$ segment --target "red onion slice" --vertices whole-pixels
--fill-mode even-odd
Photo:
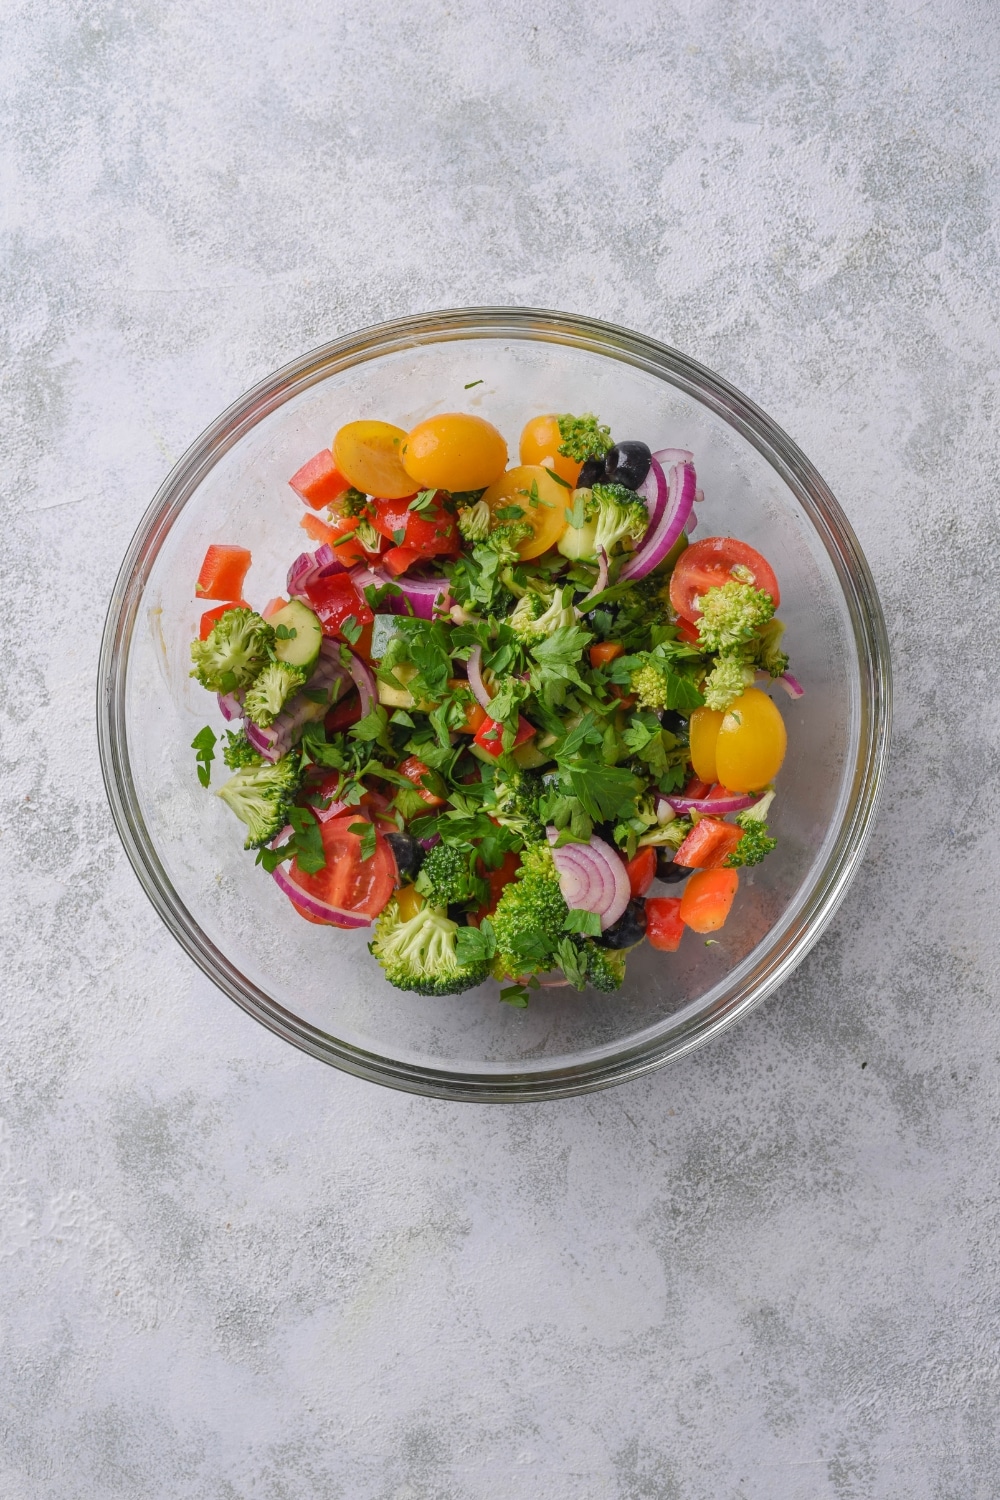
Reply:
[[[654,528],[659,522],[667,502],[668,492],[668,485],[665,471],[656,455],[651,458],[649,473],[636,492],[644,499],[649,515],[649,529]]]
[[[349,651],[348,670],[358,689],[362,718],[368,715],[377,697],[376,681],[371,668],[360,657]]]
[[[373,585],[379,589],[392,582],[401,591],[388,597],[378,606],[378,613],[394,615],[411,615],[416,618],[431,620],[448,608],[450,597],[448,580],[442,576],[392,578],[383,569],[362,564],[351,570],[351,578],[362,595],[364,588]]]
[[[477,644],[470,654],[467,665],[467,672],[469,684],[478,704],[488,712],[491,704],[491,698],[485,687],[482,677],[482,647]]]
[[[242,717],[243,706],[242,701],[242,694],[238,692],[223,694],[217,694],[217,700],[219,708],[224,718],[229,722]]]
[[[662,562],[682,532],[691,512],[696,484],[695,470],[691,463],[676,463],[670,471],[667,502],[658,524],[648,530],[639,547],[625,562],[619,574],[619,581],[643,577]]]
[[[733,793],[724,798],[689,798],[681,796],[657,797],[657,814],[664,802],[677,813],[683,814],[693,811],[704,814],[723,816],[745,810],[760,801],[761,794],[746,795]]]
[[[691,451],[680,448],[665,448],[654,453],[652,457],[666,470],[678,463],[694,463],[694,456]]]
[[[786,672],[778,679],[790,698],[794,700],[801,698],[804,694],[805,690],[798,680],[790,673]]]
[[[310,914],[323,920],[335,922],[346,928],[363,928],[371,925],[372,918],[363,914],[348,911],[332,906],[307,892],[297,885],[284,865],[278,865],[271,874],[281,890],[299,907]]]
[[[607,586],[609,570],[609,562],[607,553],[604,548],[599,548],[598,573],[593,587],[577,607],[578,614],[584,612],[591,601],[601,594]]]
[[[306,588],[323,572],[323,576],[329,576],[334,573],[347,571],[331,545],[325,543],[313,553],[303,553],[296,558],[289,569],[286,581],[287,591],[291,597],[302,597]]]
[[[553,860],[560,877],[560,887],[567,904],[571,909],[592,911],[600,916],[602,931],[611,927],[625,911],[631,894],[627,870],[617,852],[599,838],[592,837],[588,844],[575,843],[553,848]],[[559,831],[549,826],[546,831],[550,844],[555,846]]]

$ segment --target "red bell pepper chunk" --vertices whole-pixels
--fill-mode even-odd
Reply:
[[[338,573],[325,577],[318,578],[308,585],[305,591],[309,604],[320,620],[324,634],[330,637],[346,639],[351,644],[349,637],[344,635],[343,627],[352,617],[355,625],[363,627],[373,623],[375,616],[347,573]]]
[[[700,636],[696,624],[693,623],[682,617],[678,617],[675,622],[681,639],[693,645],[700,645]]]
[[[700,780],[697,776],[692,776],[686,784],[682,795],[686,798],[691,798],[700,800],[706,798],[711,789],[711,784]]]
[[[417,562],[421,560],[422,554],[409,546],[396,546],[388,550],[381,559],[381,564],[394,576],[399,576]]]
[[[360,696],[357,691],[353,691],[347,697],[336,704],[326,715],[324,721],[324,725],[327,735],[342,732],[362,719]]]
[[[445,798],[437,794],[433,789],[435,775],[426,764],[415,755],[410,755],[398,766],[397,770],[413,784],[422,800],[430,807],[435,808],[445,805]]]
[[[372,559],[355,535],[357,523],[355,519],[332,515],[329,525],[308,512],[301,517],[300,525],[314,541],[328,544],[335,549],[335,554],[346,568]]]
[[[196,598],[219,600],[232,600],[242,598],[244,580],[252,561],[251,552],[246,548],[225,544],[212,544],[207,550],[195,587]]]
[[[645,936],[653,948],[662,951],[676,951],[679,946],[685,925],[680,914],[682,897],[653,897],[646,900],[645,911],[647,923]]]
[[[504,724],[485,715],[484,721],[474,735],[475,743],[496,759],[504,752],[503,742]],[[531,725],[524,717],[519,715],[517,732],[511,749],[515,749],[537,733],[535,726]]]
[[[734,869],[697,870],[689,879],[681,899],[680,913],[683,923],[694,931],[703,934],[719,930],[727,918],[739,885],[738,872]]]
[[[205,640],[213,629],[216,622],[229,610],[238,608],[249,609],[249,604],[242,600],[236,600],[221,605],[203,613],[201,617],[199,636],[201,640]]]
[[[350,482],[337,468],[331,450],[327,449],[317,454],[299,469],[288,482],[303,501],[315,510],[320,510],[330,505],[350,487]]]
[[[646,847],[638,852],[626,865],[626,871],[628,875],[631,893],[634,898],[643,896],[652,883],[656,873],[656,853],[654,847]]]
[[[674,862],[687,868],[716,869],[722,867],[743,836],[743,830],[737,826],[709,816],[702,816],[692,829],[674,855]]]

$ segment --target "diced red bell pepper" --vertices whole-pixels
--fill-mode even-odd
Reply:
[[[488,717],[487,713],[478,702],[473,700],[467,703],[465,707],[465,722],[458,727],[458,732],[476,734],[486,721]]]
[[[316,579],[306,587],[305,594],[309,604],[320,620],[324,634],[330,637],[346,639],[343,635],[342,626],[351,616],[356,624],[363,627],[374,621],[373,613],[347,573],[339,573]]]
[[[596,669],[605,666],[624,653],[624,646],[617,642],[601,642],[589,647],[589,657],[591,666]]]
[[[397,770],[413,784],[422,800],[430,807],[435,808],[444,805],[446,799],[433,790],[435,775],[426,764],[414,755],[410,755],[398,766]]]
[[[246,548],[225,544],[212,544],[207,550],[195,587],[196,598],[219,600],[232,600],[242,598],[244,580],[252,561],[251,552]]]
[[[335,549],[335,554],[346,567],[351,567],[358,563],[372,560],[355,535],[357,523],[356,519],[332,516],[329,524],[322,521],[318,517],[307,512],[301,518],[300,525],[314,541],[328,544]]]
[[[362,719],[360,697],[357,691],[352,691],[349,695],[337,703],[325,716],[324,725],[327,734],[342,732]]]
[[[684,931],[684,923],[680,914],[682,900],[678,897],[654,897],[647,899],[645,906],[646,922],[646,937],[653,948],[662,951],[677,951]]]
[[[656,872],[656,853],[653,847],[642,848],[626,865],[632,897],[642,897],[654,880]]]
[[[471,925],[479,926],[484,917],[492,916],[496,908],[504,889],[514,878],[521,863],[519,854],[508,849],[504,855],[500,866],[492,870],[487,870],[480,864],[480,873],[486,877],[489,890],[487,902],[470,918]]]
[[[504,752],[503,742],[504,724],[494,720],[488,716],[484,716],[484,720],[475,734],[475,743],[493,757],[497,758]],[[519,715],[517,732],[511,749],[515,749],[536,734],[537,730],[524,717]]]
[[[684,788],[682,795],[686,798],[696,799],[700,800],[706,798],[711,789],[711,784],[701,780],[696,776],[692,776]]]
[[[696,624],[693,623],[682,617],[678,617],[676,624],[681,639],[691,644],[696,645],[700,645],[700,637]]]
[[[680,914],[683,922],[694,931],[702,934],[719,930],[727,919],[739,884],[738,872],[734,869],[700,870],[690,877],[681,898]]]
[[[351,646],[353,653],[366,661],[370,661],[372,650],[374,624],[373,620],[363,625],[360,636]]]
[[[409,546],[396,546],[388,550],[381,558],[381,564],[394,576],[399,576],[416,563],[421,560],[422,554]]]
[[[288,601],[281,596],[277,596],[271,599],[261,612],[261,616],[266,620],[279,611],[287,606]]]
[[[456,520],[437,499],[420,512],[409,509],[409,499],[376,499],[373,503],[373,523],[378,531],[398,547],[405,547],[423,557],[457,554],[460,546]]]
[[[337,469],[331,449],[326,449],[317,454],[299,469],[288,482],[303,501],[315,510],[320,510],[330,505],[350,487],[350,481]]]
[[[722,867],[743,836],[743,829],[714,817],[702,816],[686,837],[674,856],[674,863],[688,868],[703,869],[716,869]]]
[[[249,609],[249,605],[244,600],[236,600],[221,605],[203,613],[201,617],[199,636],[201,640],[205,640],[221,616],[232,609],[240,608]]]

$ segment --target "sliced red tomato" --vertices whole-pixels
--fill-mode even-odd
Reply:
[[[200,639],[205,640],[221,616],[231,609],[241,608],[246,609],[251,608],[245,601],[238,599],[219,606],[203,613],[201,617],[200,628]]]
[[[353,618],[355,624],[363,627],[374,622],[373,613],[347,573],[337,573],[324,578],[317,579],[306,587],[305,594],[310,606],[319,618],[325,635],[336,638],[343,638],[342,629],[346,621]]]
[[[646,847],[638,852],[626,865],[626,871],[628,875],[632,897],[642,897],[652,884],[656,871],[656,853],[654,848]]]
[[[459,536],[456,520],[437,498],[420,511],[409,509],[410,501],[406,499],[398,500],[378,499],[373,502],[373,523],[379,532],[394,543],[397,548],[404,547],[423,557],[458,554]]]
[[[337,469],[332,451],[327,449],[317,454],[299,469],[288,482],[303,501],[315,510],[320,510],[330,505],[350,487],[350,481]]]
[[[294,858],[289,871],[291,878],[304,892],[338,909],[375,917],[380,913],[392,895],[396,871],[391,849],[382,834],[376,829],[374,854],[366,861],[361,858],[361,837],[351,831],[351,825],[367,820],[361,811],[351,810],[319,824],[326,864],[322,870],[312,873],[302,871]]]
[[[694,826],[674,855],[674,863],[688,868],[705,869],[716,869],[722,867],[726,859],[743,837],[743,830],[718,818],[704,815]]]
[[[503,741],[504,724],[484,715],[484,720],[475,734],[475,743],[496,759],[504,752]],[[511,750],[515,749],[524,743],[538,732],[523,716],[519,716],[517,732]]]
[[[605,666],[624,653],[624,648],[619,642],[601,642],[589,647],[589,657],[591,666],[596,669]]]
[[[212,544],[207,550],[195,587],[195,596],[202,599],[225,600],[241,599],[244,581],[252,561],[252,554],[247,548],[227,544]]]
[[[681,897],[653,897],[646,900],[645,911],[647,921],[646,934],[647,939],[653,948],[662,951],[677,951],[684,931],[684,923],[680,915]]]
[[[440,784],[440,778],[421,760],[416,755],[410,755],[396,769],[414,785],[423,801],[430,807],[439,807],[445,805],[445,798],[439,795],[434,788],[436,784]]]
[[[771,595],[776,609],[780,603],[780,593],[776,576],[770,566],[761,554],[744,542],[729,537],[709,537],[692,544],[679,557],[670,580],[670,602],[676,614],[690,621],[696,621],[700,613],[695,600],[713,587],[719,587],[737,578]]]
[[[681,899],[680,914],[684,924],[696,932],[703,934],[719,930],[725,924],[739,884],[738,871],[722,868],[709,870],[699,870],[689,878]]]

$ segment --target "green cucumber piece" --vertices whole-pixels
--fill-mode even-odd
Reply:
[[[293,600],[268,617],[268,622],[276,632],[274,651],[278,660],[301,669],[307,673],[311,671],[318,658],[323,639],[322,627],[318,618],[310,609],[299,601]],[[283,637],[279,629],[283,625],[290,634]]]

